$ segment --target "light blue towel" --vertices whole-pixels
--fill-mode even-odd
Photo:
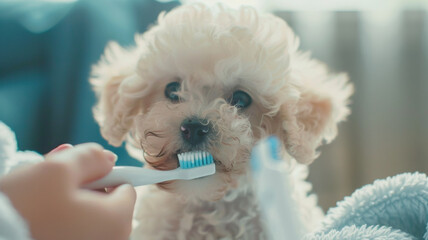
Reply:
[[[359,239],[382,240],[396,240],[419,239],[428,240],[428,179],[425,174],[417,173],[405,173],[396,176],[376,181],[372,184],[363,187],[354,192],[351,196],[338,203],[337,207],[330,209],[327,214],[323,222],[323,226],[321,230],[315,233],[305,237],[305,240],[355,240]]]

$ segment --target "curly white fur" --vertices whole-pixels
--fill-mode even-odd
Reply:
[[[318,155],[316,149],[324,140],[331,141],[336,135],[338,122],[342,121],[349,114],[348,99],[352,92],[352,86],[348,83],[346,74],[331,74],[325,65],[310,58],[309,54],[298,51],[299,41],[290,28],[283,20],[270,14],[263,14],[250,7],[231,9],[220,4],[209,7],[203,4],[182,5],[168,13],[160,14],[157,24],[145,33],[135,37],[136,46],[126,49],[115,43],[110,43],[102,60],[94,67],[91,82],[99,98],[94,114],[103,135],[110,143],[117,146],[126,140],[130,154],[147,163],[148,167],[160,169],[177,168],[176,152],[184,150],[193,150],[181,139],[180,124],[185,118],[195,117],[207,120],[215,133],[203,144],[194,148],[207,150],[213,154],[216,164],[216,175],[190,181],[174,181],[140,189],[138,203],[135,216],[136,222],[133,239],[265,239],[265,234],[255,198],[252,192],[251,176],[248,166],[250,151],[257,140],[271,134],[276,134],[282,139],[285,151],[301,163],[311,163]],[[293,195],[299,203],[300,213],[309,231],[322,215],[314,195],[308,195],[310,184],[305,182],[307,168],[299,165],[290,174],[293,184]],[[230,105],[227,100],[236,89],[247,92],[253,99],[251,106],[240,110]],[[178,94],[181,100],[175,104],[164,97],[165,85],[175,81],[182,83]]]
[[[31,151],[18,151],[17,141],[14,133],[7,125],[0,121],[0,177],[21,166],[38,162],[43,161],[43,156],[35,152]]]

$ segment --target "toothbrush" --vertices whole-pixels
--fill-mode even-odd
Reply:
[[[285,165],[285,160],[281,159],[280,154],[280,141],[275,137],[270,137],[261,141],[253,148],[251,156],[251,165],[254,184],[255,194],[258,199],[260,209],[262,217],[266,220],[266,224],[269,240],[290,240],[301,239],[304,234],[304,229],[296,210],[297,204],[291,195],[290,178]]]
[[[176,169],[165,171],[155,170],[138,167],[125,166],[121,167],[114,167],[110,173],[104,177],[100,179],[85,185],[84,188],[89,189],[97,189],[116,186],[127,183],[134,186],[138,186],[158,183],[173,180],[189,180],[211,175],[215,173],[215,166],[212,155],[208,152],[204,151],[194,151],[190,152],[177,154],[180,167]]]

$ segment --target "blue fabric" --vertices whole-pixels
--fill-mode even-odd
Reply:
[[[123,45],[132,45],[135,33],[144,32],[150,24],[154,23],[160,11],[168,10],[178,5],[178,1],[160,2],[149,0],[93,0],[69,1],[37,1],[30,0],[0,2],[0,119],[15,130],[21,149],[29,149],[45,153],[61,143],[99,142],[119,155],[118,165],[138,165],[136,161],[131,159],[123,148],[113,148],[100,136],[99,129],[92,116],[92,108],[95,103],[95,97],[89,85],[88,80],[91,66],[98,61],[108,41],[116,41]]]
[[[313,240],[330,239],[328,240],[343,239],[421,239],[428,240],[428,179],[425,174],[417,173],[405,173],[382,180],[378,180],[373,183],[355,191],[351,196],[346,198],[335,207],[329,210],[323,223],[322,229],[316,233],[306,238]]]

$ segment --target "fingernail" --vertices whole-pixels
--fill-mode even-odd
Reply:
[[[56,148],[69,148],[73,147],[73,145],[68,143],[65,143],[60,145]]]
[[[49,152],[49,153],[53,153],[64,150],[70,148],[74,147],[73,146],[73,145],[66,143],[67,144],[62,144],[58,146]]]
[[[105,155],[108,159],[109,160],[114,163],[116,162],[117,158],[118,158],[116,154],[108,150],[103,150]]]

